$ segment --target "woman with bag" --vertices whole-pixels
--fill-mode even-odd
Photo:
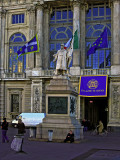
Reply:
[[[19,119],[18,122],[18,134],[24,134],[25,132],[25,126],[21,119]]]
[[[6,118],[4,118],[2,124],[1,129],[2,127],[2,143],[5,143],[5,139],[6,140],[8,144],[9,140],[6,134],[7,134],[8,126],[8,121],[7,123]]]
[[[18,135],[14,136],[14,138],[11,144],[11,148],[16,151],[18,152],[22,152],[22,148],[24,136],[25,130],[25,126],[21,119],[19,119],[18,122]]]

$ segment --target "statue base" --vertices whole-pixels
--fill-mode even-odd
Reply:
[[[44,123],[37,125],[37,131],[36,138],[48,139],[49,137],[49,131],[52,131],[53,133],[53,139],[57,140],[63,140],[67,137],[66,136],[70,129],[71,130],[74,132],[74,136],[75,140],[78,139],[82,139],[83,137],[83,128],[76,118],[75,111],[76,113],[76,98],[78,95],[78,94],[75,90],[67,75],[61,76],[63,75],[58,75],[53,77],[46,89],[46,116],[43,120],[43,122]]]

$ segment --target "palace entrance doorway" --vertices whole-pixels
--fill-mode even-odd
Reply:
[[[85,98],[85,119],[89,120],[90,122],[90,126],[95,127],[98,123],[100,119],[103,122],[105,130],[107,128],[107,124],[108,108],[108,100],[107,98],[103,98],[99,97],[100,98],[92,97],[94,98],[88,97],[90,98]]]

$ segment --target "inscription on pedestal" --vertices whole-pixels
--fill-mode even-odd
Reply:
[[[68,106],[68,97],[48,97],[48,114],[67,114]]]

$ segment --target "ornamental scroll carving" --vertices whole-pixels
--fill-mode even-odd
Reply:
[[[40,111],[40,88],[38,87],[35,87],[33,88],[34,92],[33,98],[34,96],[33,101],[33,112],[35,113],[39,113]]]
[[[112,117],[115,118],[119,118],[120,117],[119,114],[119,101],[120,103],[119,98],[119,86],[115,85],[114,84],[112,91],[113,91],[112,94]]]

